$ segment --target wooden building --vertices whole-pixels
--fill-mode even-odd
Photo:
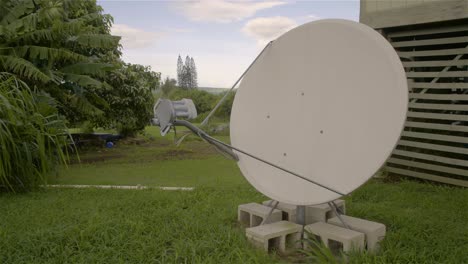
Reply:
[[[390,173],[414,177],[468,187],[468,0],[366,0],[361,0],[360,21],[374,28],[387,38],[399,54],[407,73],[409,92],[409,103],[408,116],[402,137],[387,164],[386,169]]]

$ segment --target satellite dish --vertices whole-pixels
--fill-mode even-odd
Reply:
[[[348,194],[367,181],[382,166],[393,150],[400,136],[406,117],[408,94],[406,76],[399,58],[390,44],[377,32],[362,24],[346,20],[328,19],[305,24],[286,33],[274,41],[253,64],[243,79],[235,97],[231,117],[231,144],[235,147],[329,187],[343,194]],[[256,189],[274,200],[295,205],[310,205],[333,201],[342,195],[305,180],[234,150],[238,157],[238,164],[243,174]]]

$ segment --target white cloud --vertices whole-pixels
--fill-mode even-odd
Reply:
[[[238,21],[253,16],[257,11],[274,7],[280,5],[286,4],[286,2],[273,0],[258,2],[250,0],[240,1],[214,0],[201,0],[199,1],[192,1],[180,2],[176,4],[176,8],[180,10],[185,16],[191,20],[196,21],[216,22],[223,23]]]
[[[242,32],[256,40],[258,45],[263,47],[265,45],[270,41],[275,39],[284,33],[297,26],[297,23],[293,20],[289,18],[285,17],[278,16],[276,17],[263,17],[257,18],[250,20],[246,23],[242,29]]]
[[[124,49],[135,49],[148,47],[155,43],[155,39],[162,37],[165,33],[150,32],[137,28],[132,27],[124,24],[114,24],[111,29],[111,34],[122,37],[121,42]]]
[[[322,19],[322,18],[316,15],[312,14],[311,14],[307,16],[306,19],[306,20],[310,21],[314,21],[317,20]]]

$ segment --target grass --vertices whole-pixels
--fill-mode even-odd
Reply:
[[[468,263],[468,228],[467,224],[468,218],[468,193],[466,189],[413,181],[404,180],[400,182],[388,183],[374,180],[352,193],[347,200],[347,213],[352,216],[373,220],[385,224],[387,228],[387,235],[382,244],[382,250],[378,255],[358,254],[352,256],[352,262],[361,263]]]
[[[21,195],[6,194],[0,195],[0,263],[244,263],[269,263],[307,261],[303,256],[286,258],[267,254],[255,249],[246,241],[243,230],[237,225],[237,206],[243,203],[264,201],[265,197],[256,191],[245,181],[234,162],[221,157],[202,142],[195,140],[186,141],[181,148],[172,147],[170,139],[161,139],[151,127],[146,138],[154,138],[139,145],[119,143],[114,149],[98,149],[83,151],[81,157],[85,164],[73,164],[51,180],[55,183],[68,184],[101,184],[167,186],[197,186],[194,192],[178,192],[157,190],[45,189]],[[390,182],[373,179],[347,197],[347,214],[384,223],[387,227],[387,235],[378,254],[353,253],[348,256],[350,263],[468,263],[468,209],[468,192],[464,189],[409,180]]]
[[[236,206],[240,203],[250,202],[252,198],[259,200],[260,195],[252,190],[239,188],[231,190],[226,199],[226,192],[214,189],[201,189],[191,192],[169,192],[154,190],[130,191],[126,190],[66,189],[36,192],[19,196],[7,195],[1,197],[0,249],[0,263],[173,263],[269,263],[277,259],[251,248],[236,223]]]
[[[187,138],[180,147],[174,146],[171,136],[161,137],[154,127],[147,127],[145,141],[138,145],[118,143],[117,147],[109,149],[98,148],[89,150],[80,155],[81,164],[74,164],[68,169],[63,169],[58,177],[51,177],[50,182],[56,184],[84,184],[107,185],[132,185],[197,187],[201,186],[218,188],[238,186],[246,186],[247,182],[241,174],[235,162],[220,155],[214,150],[212,146],[196,138]],[[228,136],[218,136],[219,140],[228,141]]]

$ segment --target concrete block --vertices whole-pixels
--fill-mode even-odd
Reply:
[[[248,227],[252,227],[259,226],[262,222],[268,215],[271,209],[272,208],[256,203],[251,203],[238,206],[238,221],[244,226]],[[282,220],[282,212],[276,208],[272,213],[269,218],[265,224],[269,223],[273,223]]]
[[[306,222],[305,220],[306,225],[318,222],[324,222],[326,223],[328,219],[335,217],[336,217],[336,215],[330,206],[326,203],[322,204],[309,206],[306,207]],[[334,201],[337,206],[343,213],[344,214],[346,213],[345,202],[344,200],[339,199]]]
[[[286,221],[280,221],[278,222],[272,223],[254,227],[248,228],[246,230],[246,235],[249,241],[253,242],[253,245],[264,250],[268,252],[271,251],[276,250],[281,253],[286,254],[296,250],[301,247],[301,231],[302,227],[294,223]]]
[[[365,234],[367,251],[374,252],[378,250],[380,246],[379,244],[381,240],[385,237],[386,232],[386,228],[384,224],[379,223],[371,221],[344,215],[341,215],[343,220],[349,227],[351,229]],[[336,217],[335,217],[328,220],[328,223],[337,226],[344,227],[341,221]]]
[[[308,236],[307,232],[308,232],[316,236],[315,238],[322,242],[336,254],[341,250],[345,252],[348,252],[352,250],[363,250],[365,246],[365,236],[363,233],[348,229],[322,222],[319,222],[305,226],[306,234],[305,232],[306,239]]]
[[[332,209],[331,209],[327,203],[323,204],[306,206],[306,219],[305,224],[311,224],[317,222],[326,222],[328,219],[336,216]],[[283,212],[282,216],[282,220],[290,221],[296,223],[297,223],[296,214],[297,206],[295,205],[279,202],[276,208]],[[334,201],[338,207],[344,213],[346,212],[345,207],[345,201],[339,199]],[[271,199],[263,202],[263,205],[273,207],[274,204]]]
[[[296,205],[286,204],[288,203],[283,203],[279,202],[276,208],[282,211],[282,220],[289,221],[294,223],[298,223],[296,221]],[[263,202],[263,205],[273,207],[274,205],[274,201],[270,200],[268,200]]]

